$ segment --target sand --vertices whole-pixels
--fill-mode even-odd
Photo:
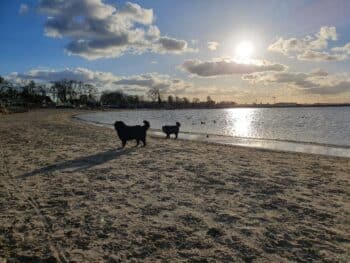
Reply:
[[[116,150],[121,145],[113,130],[77,122],[72,119],[73,110],[42,110],[31,112],[0,116],[0,262],[291,262],[350,262],[350,159],[295,153],[279,152],[180,140],[167,140],[160,138],[148,138],[148,147],[135,149],[133,142],[128,142],[126,150]]]

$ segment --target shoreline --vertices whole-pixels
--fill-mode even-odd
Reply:
[[[246,147],[256,149],[262,149],[280,152],[291,152],[311,154],[327,156],[331,156],[345,158],[350,158],[350,146],[345,146],[329,144],[325,144],[314,142],[310,142],[287,140],[278,139],[258,138],[243,137],[223,135],[198,133],[186,132],[181,131],[178,139],[181,140],[197,141],[206,143],[210,143],[224,145]],[[113,128],[111,124],[94,121],[85,120],[78,115],[84,115],[85,113],[81,114],[75,114],[72,118],[77,121],[90,125],[93,125],[102,127]],[[164,136],[161,130],[151,128],[149,134],[157,138]]]
[[[71,116],[82,112],[71,110],[39,110],[0,118],[0,208],[0,261],[19,262],[27,261],[38,262],[90,261],[95,262],[212,262],[287,262],[291,261],[346,262],[350,257],[349,247],[350,241],[350,163],[348,158],[274,151],[182,140],[168,140],[148,137],[148,146],[135,148],[133,142],[128,142],[125,150],[116,150],[121,144],[113,130],[74,121]]]

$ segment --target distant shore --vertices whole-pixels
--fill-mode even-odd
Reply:
[[[149,137],[147,148],[134,148],[134,142],[128,142],[126,150],[116,150],[121,145],[113,130],[77,122],[71,119],[72,115],[83,112],[69,109],[56,110],[52,109],[0,116],[0,259],[38,262],[92,261],[97,262],[153,262],[157,261],[186,262],[278,262],[297,261],[347,262],[350,257],[349,247],[350,239],[350,160],[346,158],[272,151],[180,140],[169,140]]]
[[[337,104],[327,103],[306,104],[290,103],[277,103],[275,104],[228,104],[230,105],[217,104],[209,107],[205,106],[190,106],[180,107],[165,105],[151,105],[147,107],[131,105],[130,107],[110,106],[83,107],[79,109],[79,107],[66,106],[62,106],[43,107],[37,106],[33,108],[21,106],[12,106],[6,107],[0,105],[0,115],[3,115],[15,113],[21,113],[34,110],[45,110],[62,109],[81,110],[100,111],[125,110],[164,110],[183,110],[194,109],[192,110],[201,109],[219,109],[242,108],[307,108],[330,107],[350,107],[350,103]]]

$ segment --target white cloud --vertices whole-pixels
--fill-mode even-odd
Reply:
[[[292,52],[302,52],[308,50],[321,50],[327,48],[329,39],[334,41],[337,40],[337,35],[335,27],[327,27],[325,26],[320,29],[318,33],[313,36],[308,35],[302,38],[293,38],[285,39],[281,37],[275,42],[268,47],[269,51],[277,52],[286,55],[290,54]]]
[[[125,53],[140,54],[146,52],[171,53],[179,53],[192,51],[185,40],[180,40],[161,35],[157,26],[153,24],[155,19],[154,14],[152,9],[146,9],[135,3],[126,2],[125,6],[121,8],[117,8],[113,5],[104,3],[102,0],[78,0],[61,2],[61,0],[41,0],[39,6],[39,11],[48,16],[45,26],[45,34],[50,37],[55,38],[67,38],[69,41],[65,48],[66,53],[70,55],[76,55],[91,60],[101,58],[106,58],[119,57]]]
[[[217,48],[221,45],[217,42],[213,41],[208,41],[207,44],[208,49],[213,51],[216,50],[217,50]]]
[[[336,47],[332,48],[332,51],[341,53],[350,55],[350,43],[345,44],[343,47]]]
[[[207,61],[193,60],[188,60],[184,62],[181,66],[182,69],[194,75],[202,77],[208,77],[224,75],[247,74],[256,72],[271,71],[284,71],[286,68],[286,66],[277,63],[273,63],[266,61],[253,61],[250,63],[241,63],[236,61],[224,59],[220,59],[218,60]]]
[[[319,39],[331,40],[336,41],[338,37],[336,30],[337,29],[333,26],[330,27],[324,26],[322,27],[321,27],[319,32],[317,36],[318,36]]]
[[[118,77],[111,73],[105,72],[96,71],[92,71],[88,69],[79,67],[74,69],[67,68],[62,70],[42,69],[33,69],[25,73],[12,73],[11,76],[12,79],[31,80],[42,82],[52,82],[61,80],[65,79],[70,80],[82,81],[82,82],[94,84],[100,86],[109,83],[118,79]]]
[[[21,4],[19,10],[19,14],[22,14],[20,15],[28,13],[29,9],[29,6],[26,4]]]
[[[330,74],[322,70],[317,70],[308,73],[292,72],[268,72],[248,74],[243,76],[243,79],[248,81],[253,84],[268,84],[266,85],[276,84],[280,85],[283,84],[296,89],[304,93],[314,94],[329,95],[335,94],[350,93],[350,75],[345,73],[334,74]]]
[[[50,83],[64,79],[69,80],[74,80],[95,85],[100,91],[109,90],[121,90],[129,94],[129,92],[143,94],[150,88],[156,87],[166,94],[178,94],[185,91],[192,86],[192,85],[181,80],[170,76],[153,73],[129,76],[119,76],[109,72],[94,71],[84,68],[79,68],[71,69],[67,68],[62,70],[44,69],[34,69],[24,73],[12,73],[9,77],[10,80],[20,83],[20,82],[32,80],[43,83]]]
[[[300,60],[311,61],[339,61],[347,59],[347,56],[343,54],[331,54],[327,52],[323,51],[322,52],[310,50],[307,50],[300,54],[296,57]]]
[[[313,36],[308,35],[302,38],[292,38],[286,39],[280,38],[269,46],[267,50],[283,54],[291,58],[295,57],[289,54],[296,54],[296,58],[300,60],[321,62],[324,61],[339,61],[344,60],[348,58],[346,50],[348,48],[350,51],[350,44],[348,46],[333,48],[329,51],[327,51],[329,41],[336,41],[338,37],[335,26],[327,27],[329,26],[325,26],[320,28],[319,32]]]

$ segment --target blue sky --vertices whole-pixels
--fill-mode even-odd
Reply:
[[[208,94],[218,100],[233,100],[241,102],[263,101],[268,103],[274,95],[281,101],[316,102],[350,102],[350,44],[350,20],[346,18],[350,12],[350,1],[342,0],[274,1],[211,1],[197,0],[169,1],[134,1],[130,3],[122,1],[83,0],[65,1],[54,0],[36,1],[0,1],[0,27],[2,34],[0,45],[1,55],[0,74],[15,81],[32,79],[45,82],[64,76],[75,77],[93,83],[101,89],[120,89],[128,93],[144,94],[148,88],[156,86],[163,90],[164,95],[172,95],[205,98]],[[237,48],[242,42],[251,44],[253,51],[249,54],[237,54]],[[216,50],[208,49],[208,41],[217,42]],[[155,27],[157,33],[150,33]]]

